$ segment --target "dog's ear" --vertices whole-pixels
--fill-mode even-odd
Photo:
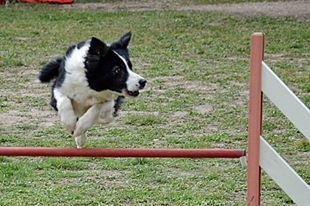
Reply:
[[[132,34],[133,33],[129,32],[125,34],[120,38],[120,39],[115,42],[112,43],[110,47],[113,49],[127,49],[128,46],[131,39]]]
[[[109,48],[105,43],[98,39],[94,37],[93,38],[92,36],[89,50],[89,54],[102,57],[103,55],[104,57],[107,52],[108,52]]]
[[[85,64],[89,72],[90,71],[94,69],[97,69],[101,59],[106,55],[109,50],[109,48],[105,43],[98,39],[94,37],[92,37],[90,41],[90,45],[87,56],[86,56],[85,60]]]
[[[133,33],[129,32],[125,34],[119,39],[119,41],[120,43],[123,48],[127,48],[131,39],[132,34]]]

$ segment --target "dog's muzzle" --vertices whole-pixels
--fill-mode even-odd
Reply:
[[[127,89],[125,90],[125,94],[132,97],[136,97],[140,94],[139,90],[143,89],[146,86],[147,80],[143,79],[140,79],[136,85],[135,87],[137,88],[136,90],[132,91]]]

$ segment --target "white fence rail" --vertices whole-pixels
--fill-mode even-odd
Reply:
[[[294,125],[310,142],[310,111],[282,81],[268,66],[268,65],[263,62],[262,71],[262,90],[267,97],[277,106],[280,110]]]
[[[266,141],[262,136],[260,139],[260,165],[263,169],[283,190],[298,206],[310,206],[310,187],[295,171]]]
[[[262,62],[262,91],[276,106],[294,125],[310,142],[310,111],[298,98],[283,82],[268,66],[266,63]],[[263,137],[260,137],[260,165],[263,169],[283,190],[298,206],[310,206],[310,187],[295,171],[267,142]]]

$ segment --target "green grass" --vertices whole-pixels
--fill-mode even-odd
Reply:
[[[247,120],[249,37],[252,32],[261,31],[266,34],[266,48],[265,59],[268,64],[299,97],[309,108],[310,104],[309,86],[310,66],[309,62],[310,32],[309,22],[286,17],[281,18],[232,16],[218,13],[161,11],[133,12],[125,11],[110,12],[100,11],[68,11],[45,5],[32,5],[19,8],[0,8],[0,146],[25,146],[74,147],[75,143],[59,122],[56,115],[48,105],[50,89],[48,85],[40,85],[32,83],[42,65],[54,57],[65,52],[66,48],[72,44],[94,36],[109,42],[114,40],[127,31],[132,31],[131,56],[135,70],[147,78],[149,82],[146,89],[139,98],[128,100],[122,109],[125,113],[111,126],[97,125],[88,131],[87,147],[160,148],[247,148]],[[56,158],[0,157],[0,205],[214,205],[245,205],[246,181],[246,169],[241,167],[238,160],[163,159]],[[269,101],[265,98],[264,121],[264,136],[274,147],[299,173],[308,183],[310,182],[309,159],[309,143]],[[264,205],[292,205],[291,200],[282,192],[280,188],[263,173],[262,198]]]

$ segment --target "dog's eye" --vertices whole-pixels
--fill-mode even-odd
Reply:
[[[113,73],[114,75],[118,75],[121,74],[122,70],[120,67],[114,67],[113,69]]]

